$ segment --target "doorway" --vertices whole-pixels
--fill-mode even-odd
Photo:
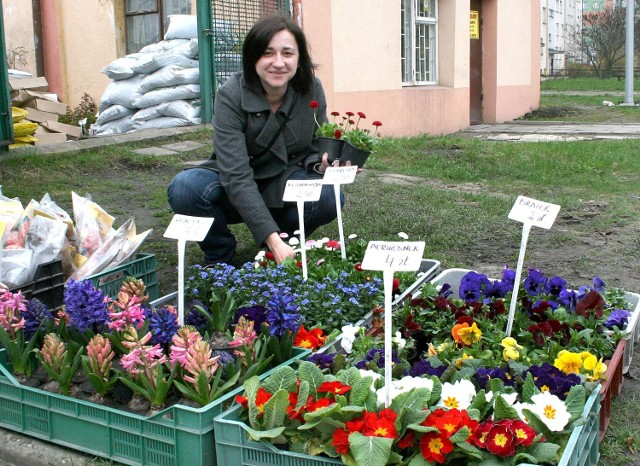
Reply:
[[[481,0],[470,0],[470,98],[470,125],[482,123],[482,64],[483,60],[482,53],[482,21]]]

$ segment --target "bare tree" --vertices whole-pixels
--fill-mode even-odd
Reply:
[[[625,22],[626,16],[626,8],[618,6],[608,6],[603,10],[584,13],[580,44],[580,48],[588,63],[599,77],[605,77],[615,66],[624,63],[626,32]]]

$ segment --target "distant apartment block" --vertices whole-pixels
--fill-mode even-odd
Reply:
[[[540,67],[542,76],[552,75],[565,68],[568,63],[581,63],[581,56],[579,50],[579,45],[575,39],[581,30],[583,13],[588,2],[589,8],[601,5],[609,0],[541,0],[541,38]]]

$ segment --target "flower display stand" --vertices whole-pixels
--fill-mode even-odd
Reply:
[[[599,431],[599,441],[603,438],[606,433],[611,417],[611,403],[613,398],[620,394],[624,379],[623,375],[624,357],[629,340],[620,340],[613,355],[610,360],[605,361],[607,365],[607,370],[605,375],[606,379],[604,380],[600,390],[601,404]]]
[[[233,465],[252,466],[270,465],[275,466],[325,466],[343,464],[339,459],[317,456],[313,456],[281,450],[267,441],[256,442],[249,439],[246,425],[239,420],[240,406],[237,405],[217,416],[214,420],[215,439],[218,465],[223,466]],[[583,412],[586,422],[573,430],[557,466],[594,466],[598,464],[599,454],[598,434],[599,430],[598,413],[600,409],[600,391],[595,389],[587,401]]]
[[[182,465],[211,465],[216,463],[216,455],[213,420],[243,389],[239,387],[200,409],[177,404],[148,417],[61,395],[21,385],[13,376],[4,350],[0,350],[0,426],[4,428],[83,452],[126,464],[175,466]],[[283,364],[290,365],[309,354],[309,350],[294,348],[294,356]],[[268,376],[269,371],[260,377]]]

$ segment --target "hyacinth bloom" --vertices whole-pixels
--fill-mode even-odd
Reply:
[[[25,300],[21,292],[13,293],[6,291],[0,295],[0,324],[7,332],[11,339],[15,339],[17,332],[21,329],[25,327],[25,320],[22,315],[27,309]]]
[[[135,327],[129,327],[123,332],[124,338],[122,344],[129,349],[129,353],[122,356],[121,363],[124,369],[130,374],[135,377],[144,376],[153,388],[156,388],[156,382],[158,370],[158,365],[166,363],[167,359],[162,349],[159,344],[152,346],[146,344],[151,340],[152,336],[149,331],[140,339]]]
[[[123,292],[119,292],[117,301],[109,301],[108,308],[110,322],[108,324],[109,330],[121,331],[131,325],[135,326],[138,331],[144,324],[145,318],[144,309],[141,301],[138,296],[130,296]]]
[[[86,347],[87,356],[89,360],[89,364],[93,373],[104,380],[108,380],[112,365],[112,360],[116,354],[112,350],[110,341],[99,333],[93,337],[89,342]]]
[[[441,398],[437,404],[437,406],[442,406],[451,409],[467,409],[476,393],[473,383],[469,380],[461,380],[452,384],[448,382],[442,383],[442,389]]]
[[[198,394],[203,395],[200,391],[200,386],[198,382],[199,377],[203,376],[207,382],[211,381],[218,367],[219,356],[212,357],[212,351],[208,342],[199,340],[187,349],[186,361],[184,368],[192,375],[185,375],[184,380],[192,384]]]
[[[118,301],[126,304],[130,298],[136,297],[138,302],[142,305],[147,301],[149,297],[146,293],[146,286],[143,280],[138,278],[132,277],[127,277],[121,287],[121,289],[118,295]]]
[[[67,353],[67,346],[56,334],[50,333],[45,336],[43,345],[40,351],[43,360],[52,371],[60,375],[64,367],[64,360]]]
[[[66,314],[69,319],[67,323],[71,326],[82,332],[90,328],[99,329],[109,321],[109,317],[105,301],[105,297],[102,291],[97,289],[90,280],[75,281],[71,278],[67,284],[65,293],[64,302]]]
[[[324,343],[326,339],[321,328],[315,328],[308,330],[302,325],[299,329],[294,340],[294,346],[296,346],[314,350],[320,348]]]
[[[234,330],[233,340],[228,344],[233,348],[237,348],[245,345],[250,348],[252,348],[253,344],[257,337],[254,327],[254,322],[246,319],[244,316],[241,316]]]
[[[300,325],[301,317],[297,306],[295,303],[295,297],[291,294],[287,293],[285,289],[281,288],[272,294],[271,298],[267,303],[267,315],[266,319],[269,326],[269,330],[270,334],[276,337],[282,337],[286,332],[296,333]]]
[[[26,302],[26,310],[22,314],[25,320],[24,333],[26,339],[30,339],[44,322],[53,320],[53,315],[46,305],[36,298],[33,298]]]
[[[562,400],[558,397],[548,392],[542,392],[532,396],[532,404],[529,409],[539,417],[542,422],[552,431],[558,432],[563,430],[568,423],[571,416]]]
[[[189,326],[185,326],[180,328],[176,334],[172,338],[172,345],[170,349],[170,361],[172,368],[177,363],[181,365],[184,369],[186,362],[188,349],[198,341],[202,340],[202,335],[193,327]]]

